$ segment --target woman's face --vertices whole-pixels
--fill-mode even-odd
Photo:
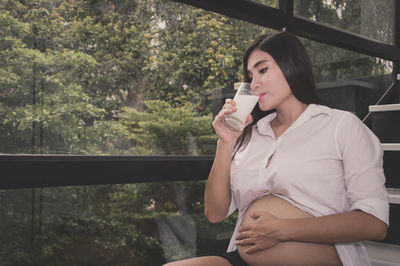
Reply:
[[[274,109],[278,109],[283,106],[285,102],[292,100],[294,98],[289,85],[286,80],[278,65],[270,54],[261,50],[257,49],[250,54],[248,61],[248,70],[247,68],[248,75],[251,81],[251,89],[261,96],[258,102],[261,110],[266,111]]]

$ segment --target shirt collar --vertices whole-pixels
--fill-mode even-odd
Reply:
[[[309,110],[310,116],[315,117],[313,116],[317,116],[321,114],[331,115],[332,111],[332,109],[326,106],[322,105],[314,104],[310,104],[307,109],[306,111]]]
[[[330,115],[332,110],[329,107],[321,105],[315,104],[309,104],[309,105],[306,109],[289,128],[287,131],[289,130],[297,127],[304,123],[313,117],[323,114],[328,115]],[[261,119],[257,122],[256,126],[258,130],[261,135],[265,135],[274,136],[273,130],[272,129],[270,125],[270,123],[276,116],[276,112],[274,112]]]

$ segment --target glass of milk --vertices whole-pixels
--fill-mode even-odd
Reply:
[[[248,116],[252,111],[259,99],[259,97],[251,91],[250,87],[250,83],[241,83],[233,99],[235,102],[237,111],[234,112],[225,116],[223,121],[226,127],[234,131],[242,131],[244,128],[246,120]]]

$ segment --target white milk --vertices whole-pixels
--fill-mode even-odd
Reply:
[[[242,131],[244,127],[246,120],[248,116],[251,112],[258,101],[259,100],[259,96],[253,95],[235,95],[234,100],[236,104],[237,111],[231,114],[226,115],[224,119],[224,121],[230,129],[238,131]]]

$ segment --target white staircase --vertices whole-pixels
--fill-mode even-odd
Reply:
[[[390,224],[387,238],[383,242],[369,241],[365,241],[364,244],[370,257],[373,266],[400,266],[400,188],[399,184],[400,154],[400,104],[389,104],[387,105],[380,105],[370,106],[369,110],[372,114],[371,130],[376,134],[381,141],[384,152],[384,163],[385,173],[387,180],[386,184],[389,197],[389,201],[391,210],[390,215]]]

